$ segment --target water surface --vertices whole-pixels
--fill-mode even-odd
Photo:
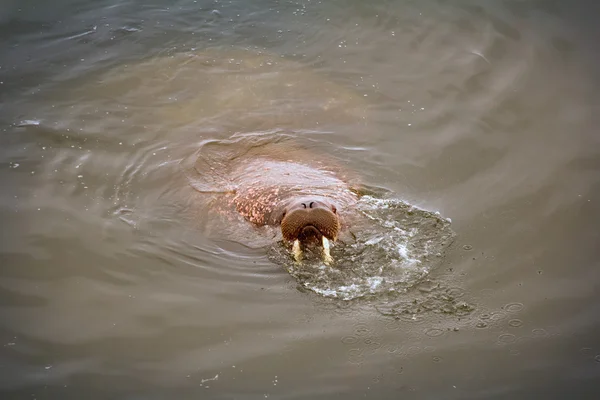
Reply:
[[[5,399],[145,398],[292,398],[296,399],[413,398],[598,398],[600,371],[600,239],[598,234],[600,177],[598,18],[600,8],[595,2],[523,1],[227,1],[5,0],[0,11],[0,313],[0,388]],[[451,218],[455,239],[440,262],[403,293],[371,299],[344,301],[307,291],[265,247],[250,246],[206,229],[211,213],[197,212],[196,196],[179,164],[207,139],[226,140],[236,133],[278,129],[313,142],[318,150],[332,155],[370,187],[393,194],[395,200]],[[295,87],[264,84],[260,92],[238,92],[240,73],[228,67],[201,74],[181,57],[206,56],[221,63],[249,51]]]

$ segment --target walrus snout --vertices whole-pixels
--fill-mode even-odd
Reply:
[[[322,200],[314,199],[302,199],[290,204],[286,209],[281,224],[281,231],[284,239],[291,241],[299,240],[302,242],[308,242],[312,241],[319,242],[325,237],[330,240],[335,241],[338,235],[340,228],[340,223],[336,207]]]

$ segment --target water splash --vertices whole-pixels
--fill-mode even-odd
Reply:
[[[437,213],[421,209],[397,199],[383,199],[370,196],[363,196],[358,203],[360,222],[352,227],[350,233],[353,237],[351,243],[338,242],[331,250],[335,263],[330,266],[324,264],[318,254],[307,257],[302,263],[294,262],[287,248],[281,243],[271,248],[269,255],[272,261],[284,265],[288,272],[297,279],[301,286],[322,296],[347,300],[395,292],[402,292],[422,281],[441,260],[445,249],[452,243],[455,235],[450,227],[451,222]]]

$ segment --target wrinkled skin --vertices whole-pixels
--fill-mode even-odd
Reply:
[[[321,241],[323,236],[332,241],[337,239],[341,225],[337,212],[337,208],[327,198],[315,196],[317,197],[298,198],[288,202],[282,215],[281,228],[282,235],[284,239],[292,242],[299,239],[303,244],[314,239],[318,242]]]

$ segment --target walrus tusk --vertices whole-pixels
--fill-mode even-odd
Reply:
[[[322,237],[323,251],[323,258],[326,265],[333,263],[333,259],[330,253],[330,243],[328,239],[324,236]],[[292,251],[294,258],[296,262],[300,262],[302,259],[302,252],[300,242],[297,238],[293,243]]]
[[[297,238],[293,243],[293,255],[296,262],[300,262],[302,258],[302,253],[300,245],[300,242]]]
[[[333,259],[330,253],[330,244],[328,239],[324,236],[322,237],[323,251],[324,262],[326,265],[330,265],[333,261]]]

